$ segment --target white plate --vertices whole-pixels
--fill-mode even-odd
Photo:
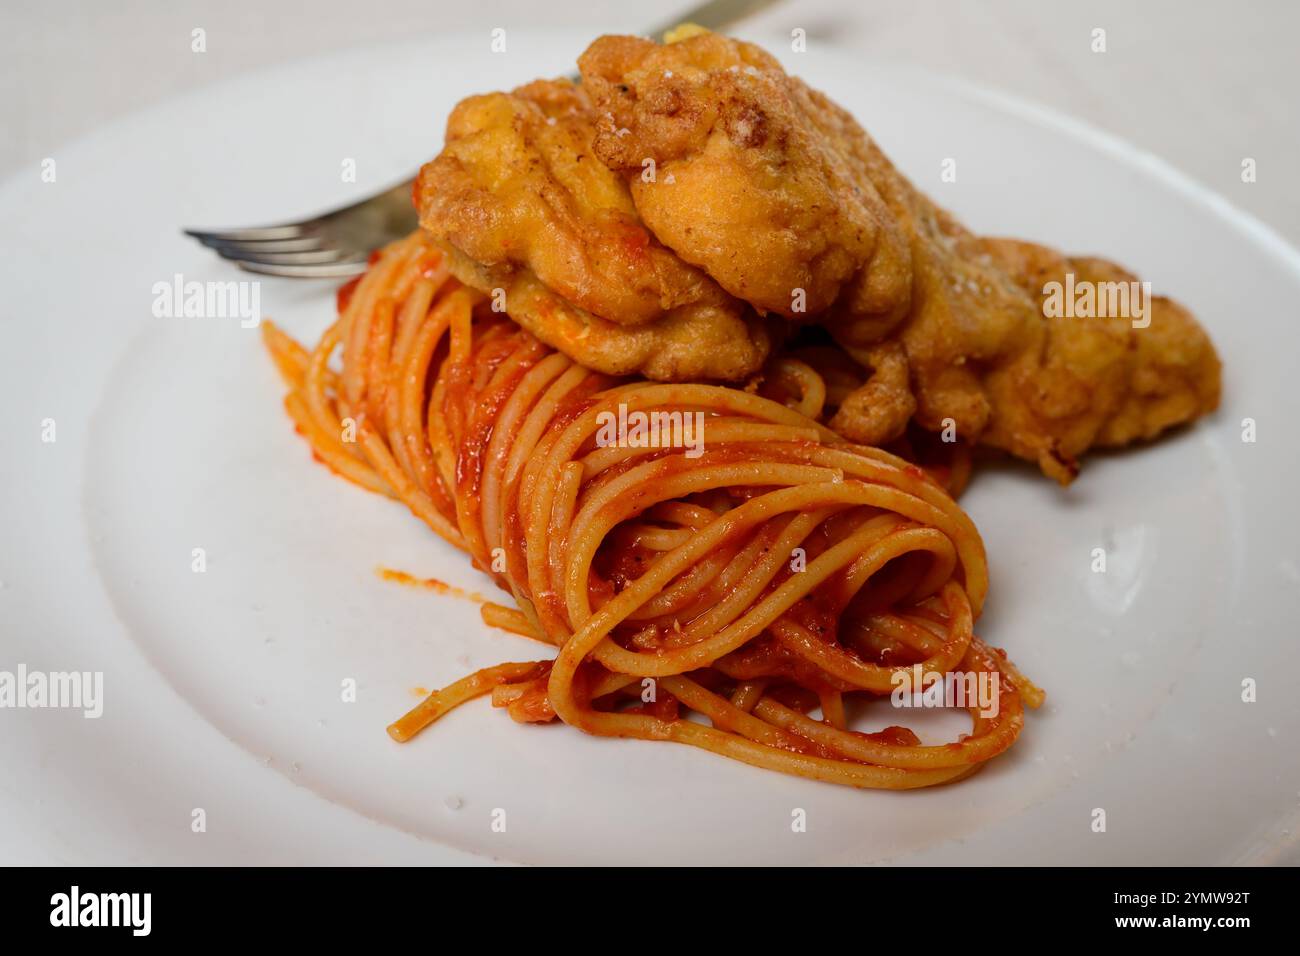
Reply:
[[[459,36],[309,61],[177,99],[54,153],[58,181],[44,184],[35,169],[0,188],[5,296],[0,469],[0,669],[104,671],[105,712],[97,721],[66,710],[0,710],[0,858],[5,862],[415,862],[494,859],[531,862],[1205,863],[1297,860],[1300,722],[1292,684],[1300,668],[1293,429],[1300,416],[1294,369],[1300,257],[1269,231],[1150,156],[1021,102],[825,51],[788,57],[790,66],[852,110],[919,184],[981,232],[1021,236],[1118,259],[1191,307],[1210,330],[1226,364],[1225,405],[1217,415],[1139,452],[1093,457],[1067,492],[1019,466],[985,471],[964,501],[989,545],[993,590],[981,630],[1050,692],[1012,752],[960,786],[910,793],[859,792],[758,771],[690,748],[589,738],[561,726],[522,727],[478,701],[405,747],[390,742],[383,727],[414,702],[412,687],[439,685],[483,664],[535,654],[530,643],[481,626],[473,604],[379,581],[380,563],[482,590],[486,582],[399,506],[353,488],[313,462],[280,407],[282,390],[255,332],[234,320],[153,318],[153,283],[244,277],[179,235],[180,225],[262,222],[331,206],[402,177],[437,151],[445,115],[460,96],[565,71],[590,37],[512,33],[507,56],[490,54],[485,35]],[[261,309],[296,334],[312,340],[331,318],[332,286],[267,279]],[[1107,574],[1090,572],[1093,547],[1109,550]],[[939,182],[944,158],[958,159],[958,183]],[[1258,442],[1241,441],[1242,418],[1258,421]],[[206,549],[207,573],[191,572],[192,548]],[[808,832],[791,833],[792,809],[807,811]],[[358,183],[340,183],[344,159],[357,161]],[[1241,702],[1243,679],[1258,681],[1258,702]],[[1092,832],[1093,808],[1107,810],[1107,833]],[[358,683],[358,702],[341,702],[345,678]],[[41,442],[42,420],[55,419],[57,442]],[[194,809],[206,811],[207,832],[191,831]],[[506,810],[506,833],[492,831],[493,810]]]

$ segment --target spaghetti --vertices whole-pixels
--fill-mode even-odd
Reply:
[[[860,787],[907,789],[957,780],[1012,745],[1023,725],[1023,705],[1038,706],[1043,693],[972,632],[988,589],[985,556],[976,528],[934,478],[892,453],[845,443],[821,423],[829,391],[845,387],[841,376],[825,379],[808,360],[778,357],[761,389],[616,380],[588,370],[537,341],[449,276],[438,251],[418,232],[379,251],[366,275],[339,293],[339,317],[309,353],[269,322],[263,324],[267,344],[289,388],[285,406],[318,457],[346,479],[399,500],[512,596],[514,607],[487,602],[483,620],[554,647],[554,658],[486,668],[432,694],[388,729],[403,742],[464,701],[487,694],[519,722],[558,719],[591,734],[682,742],[770,770]],[[849,729],[854,703],[892,694],[902,674],[947,675],[954,672],[996,677],[993,712],[968,701],[972,730],[955,742],[928,747],[902,726],[868,734]],[[703,415],[704,444],[693,452],[661,443],[599,441],[608,415]]]

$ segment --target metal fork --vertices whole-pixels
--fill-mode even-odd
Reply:
[[[183,229],[186,234],[249,272],[296,278],[332,278],[352,276],[365,272],[371,251],[414,230],[418,223],[411,196],[413,181],[409,179],[371,197],[306,220],[269,226],[216,230]],[[649,33],[657,38],[679,23],[694,23],[711,30],[721,30],[777,2],[777,0],[712,0],[676,16]]]

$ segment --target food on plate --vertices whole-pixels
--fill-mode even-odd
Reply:
[[[419,233],[385,248],[342,305],[338,319],[310,354],[266,322],[265,338],[290,389],[285,404],[317,456],[350,480],[399,499],[494,579],[515,606],[484,604],[484,621],[539,641],[554,657],[491,666],[434,692],[389,728],[403,742],[466,700],[488,694],[518,722],[562,721],[592,734],[684,743],[766,769],[858,787],[912,789],[961,779],[1012,745],[1022,729],[1024,706],[1038,707],[1044,694],[974,632],[988,586],[983,544],[971,520],[927,472],[887,452],[853,445],[791,406],[817,399],[801,393],[802,371],[788,376],[789,405],[731,386],[612,379],[552,350],[441,269],[441,253]],[[971,732],[942,745],[924,745],[912,731],[892,722],[873,734],[851,729],[854,707],[898,693],[900,676],[921,692],[936,684],[971,714]],[[661,423],[641,440],[615,439],[612,422],[642,420]],[[344,441],[346,419],[359,422],[355,442]],[[342,351],[342,367],[328,369],[335,351]]]
[[[1209,338],[1186,310],[1169,300],[1149,296],[1135,277],[1102,260],[1065,257],[1038,245],[979,238],[922,194],[900,173],[851,115],[783,70],[775,59],[753,45],[706,32],[686,31],[672,43],[609,35],[594,42],[578,61],[600,114],[593,150],[604,163],[626,176],[637,211],[656,239],[762,313],[823,325],[873,375],[860,394],[847,402],[834,426],[847,437],[869,444],[884,444],[901,435],[910,417],[931,432],[950,424],[964,439],[1004,450],[1031,461],[1064,484],[1077,474],[1079,456],[1094,445],[1115,446],[1150,437],[1218,407],[1220,364]],[[1102,315],[1049,314],[1044,286],[1048,283],[1097,286]],[[1124,295],[1123,307],[1105,314],[1117,290]]]
[[[1087,449],[1143,441],[1217,407],[1221,366],[1210,340],[1189,313],[1111,262],[973,233],[915,189],[850,115],[753,45],[689,28],[660,43],[628,37],[601,37],[580,57],[582,84],[551,80],[464,99],[451,114],[444,150],[420,172],[414,195],[423,229],[378,251],[367,273],[340,291],[338,317],[310,352],[265,322],[266,342],[289,388],[285,407],[319,459],[351,481],[399,500],[494,580],[509,602],[483,604],[484,621],[541,643],[545,657],[484,668],[433,693],[388,729],[404,742],[463,702],[485,694],[520,723],[559,720],[592,734],[682,742],[764,768],[859,787],[909,789],[959,780],[1011,746],[1044,693],[975,633],[989,586],[983,543],[956,500],[972,474],[974,445],[1004,449],[1068,483]],[[970,733],[933,745],[893,722],[871,733],[853,728],[862,707],[889,698],[897,714],[939,688],[938,703],[970,712]]]

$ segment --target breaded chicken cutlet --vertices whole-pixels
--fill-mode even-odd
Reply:
[[[443,153],[423,169],[416,190],[422,225],[448,253],[458,279],[482,291],[503,290],[510,315],[544,341],[597,371],[671,381],[743,379],[758,370],[774,347],[799,324],[820,324],[868,374],[865,383],[841,402],[829,426],[852,441],[881,446],[898,438],[911,423],[1027,458],[1061,483],[1071,481],[1086,450],[1146,439],[1218,407],[1220,364],[1209,338],[1186,310],[1164,297],[1145,300],[1142,322],[1127,313],[1084,318],[1059,316],[1044,307],[1048,283],[1136,284],[1135,277],[1105,260],[1067,257],[1037,244],[977,236],[913,187],[849,113],[783,70],[773,57],[751,44],[688,28],[664,44],[631,37],[601,37],[579,58],[582,84],[542,80],[510,93],[471,97],[452,112]]]
[[[660,241],[757,310],[820,323],[874,376],[842,405],[831,426],[852,440],[880,446],[900,436],[910,417],[930,431],[954,425],[958,436],[1024,457],[1064,484],[1075,477],[1078,457],[1093,445],[1114,446],[1149,437],[1218,407],[1221,365],[1208,337],[1187,311],[1166,298],[1150,298],[1144,316],[1049,317],[1042,302],[1048,282],[1136,283],[1136,277],[1103,260],[1066,257],[1039,245],[979,238],[913,188],[848,112],[782,69],[776,60],[754,45],[703,31],[685,30],[665,45],[634,37],[602,36],[579,59],[580,70],[601,114],[593,149],[598,158],[627,177],[637,212]],[[793,314],[788,307],[796,290],[803,290],[811,316]],[[655,164],[653,181],[639,174],[649,160]]]
[[[565,80],[537,81],[512,92],[469,97],[455,108],[448,121],[445,149],[422,170],[415,189],[421,224],[448,254],[450,267],[460,281],[489,295],[500,289],[509,315],[541,340],[588,367],[612,375],[640,374],[659,381],[740,380],[758,370],[770,351],[772,323],[660,243],[641,223],[623,177],[609,170],[591,152],[596,118],[585,90]]]

